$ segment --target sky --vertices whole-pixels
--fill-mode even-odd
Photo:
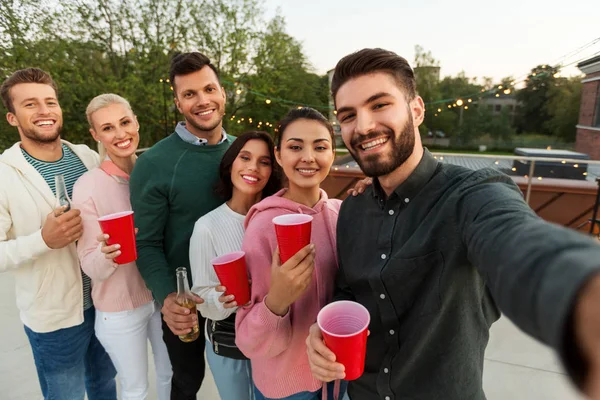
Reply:
[[[547,0],[543,1],[515,0],[492,1],[484,0],[445,1],[439,0],[404,1],[400,0],[265,0],[267,18],[273,16],[278,9],[286,20],[288,33],[300,41],[315,71],[320,74],[332,69],[340,58],[347,54],[365,47],[381,47],[395,52],[414,63],[414,45],[420,45],[440,61],[441,76],[455,75],[463,71],[470,77],[490,76],[496,81],[508,76],[519,79],[537,65],[549,64],[554,65],[562,61],[566,64],[600,52],[600,40],[582,52],[566,59],[560,58],[600,37],[600,0]],[[563,76],[577,75],[581,73],[574,65],[561,70]]]

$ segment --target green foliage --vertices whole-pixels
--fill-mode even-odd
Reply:
[[[550,134],[549,130],[546,126],[545,122],[549,120],[551,116],[546,106],[550,90],[556,83],[556,78],[553,76],[559,71],[556,67],[545,65],[540,65],[532,69],[526,81],[525,87],[517,92],[517,98],[522,104],[521,112],[516,124],[519,132],[538,132],[544,134]]]
[[[33,66],[48,70],[59,85],[59,97],[64,119],[63,137],[70,141],[93,145],[85,116],[85,107],[94,96],[108,92],[120,94],[129,100],[140,122],[141,147],[150,146],[173,131],[175,122],[181,118],[174,106],[171,85],[167,82],[170,59],[176,52],[200,51],[208,55],[219,70],[227,95],[225,126],[233,135],[256,127],[262,121],[261,129],[273,133],[274,127],[266,127],[263,122],[274,124],[290,107],[302,104],[313,104],[326,113],[328,101],[328,78],[314,73],[298,41],[285,32],[285,19],[277,14],[270,22],[264,19],[264,8],[261,0],[206,0],[199,2],[187,0],[79,0],[47,3],[40,0],[4,0],[0,12],[0,79],[18,69]],[[0,118],[0,151],[18,140],[16,131]],[[275,101],[267,105],[264,98],[251,93],[251,91],[293,101],[290,105]]]
[[[574,142],[576,137],[576,127],[579,117],[582,86],[580,77],[574,78],[561,78],[557,80],[555,85],[550,88],[545,106],[550,118],[544,125],[550,133],[550,134],[567,142]]]

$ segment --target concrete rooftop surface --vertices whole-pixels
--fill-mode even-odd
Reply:
[[[502,318],[492,327],[490,342],[486,351],[484,373],[484,389],[489,400],[573,400],[582,399],[571,386],[553,352],[521,332],[506,318]],[[11,272],[0,274],[0,320],[3,321],[0,331],[0,400],[38,400],[42,399],[30,347],[19,318],[14,299],[14,283]],[[207,375],[197,398],[201,400],[220,400],[212,376],[207,367]],[[150,379],[151,383],[149,400],[156,400],[154,371],[150,367]]]

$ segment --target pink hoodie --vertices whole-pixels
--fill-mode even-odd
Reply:
[[[336,199],[328,199],[327,194],[321,189],[321,199],[313,209],[282,197],[286,188],[252,206],[247,216],[245,224],[246,228],[242,249],[246,252],[246,261],[252,283],[251,290],[251,301],[249,305],[238,309],[236,320],[236,343],[242,352],[251,360],[254,383],[263,395],[269,398],[282,398],[304,391],[316,391],[323,386],[321,382],[313,378],[309,367],[305,343],[311,325],[316,322],[316,318],[320,309],[331,301],[334,289],[334,280],[338,267],[336,245],[336,225],[341,201]],[[312,283],[302,297],[292,304],[288,313],[282,317],[273,314],[264,303],[270,284],[272,254],[277,246],[277,242],[272,219],[277,216],[292,213],[301,213],[313,216],[311,238],[316,247],[315,271]]]

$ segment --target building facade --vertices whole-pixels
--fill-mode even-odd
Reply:
[[[577,128],[576,144],[575,151],[589,154],[592,159],[596,160],[600,160],[600,55],[579,63],[577,67],[586,75],[582,81],[582,94],[579,118]]]

